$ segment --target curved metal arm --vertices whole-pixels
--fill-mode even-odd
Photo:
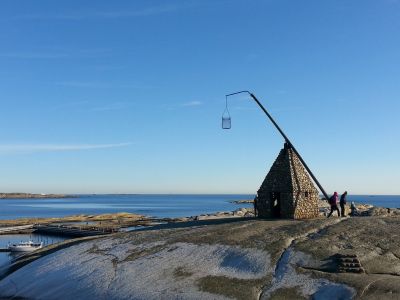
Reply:
[[[238,92],[237,92],[226,95],[226,97],[242,93],[248,93],[252,98],[264,112],[282,136],[287,144],[288,144],[290,148],[292,148],[295,153],[312,178],[319,188],[320,190],[328,201],[329,197],[322,186],[309,168],[301,156],[283,131],[268,112],[260,102],[255,96],[255,95],[248,91],[240,91]]]

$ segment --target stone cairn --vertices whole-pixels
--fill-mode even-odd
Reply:
[[[281,218],[304,219],[315,218],[319,216],[319,210],[318,206],[319,200],[319,194],[312,181],[295,152],[294,152],[286,142],[284,147],[279,154],[257,193],[255,200],[255,207],[259,217],[266,218]]]

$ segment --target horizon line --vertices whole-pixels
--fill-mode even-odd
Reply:
[[[256,193],[43,193],[21,192],[0,192],[0,194],[19,194],[54,195],[58,195],[75,196],[84,195],[82,196],[91,195],[230,195],[256,195]],[[347,194],[350,196],[400,196],[400,192],[399,194],[363,194],[355,193],[353,194]],[[323,196],[323,194],[319,194],[319,196]]]

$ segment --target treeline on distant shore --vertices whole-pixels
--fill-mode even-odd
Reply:
[[[71,198],[75,197],[73,195],[57,194],[43,194],[23,193],[0,193],[0,199],[20,199],[35,198],[39,199],[48,198]]]

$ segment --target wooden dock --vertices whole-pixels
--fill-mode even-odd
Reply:
[[[115,228],[105,228],[94,226],[73,226],[61,225],[49,224],[51,225],[29,224],[31,225],[26,225],[7,227],[0,227],[0,234],[6,234],[22,232],[31,230],[32,232],[39,233],[59,235],[78,237],[92,236],[108,234],[119,231]],[[1,253],[5,251],[0,250]]]
[[[33,227],[35,233],[40,233],[56,235],[60,235],[76,237],[80,237],[93,236],[109,234],[118,231],[110,228],[87,227],[77,227],[61,225],[36,225]]]
[[[9,252],[11,251],[7,248],[0,248],[0,252]]]
[[[0,234],[6,234],[14,232],[22,231],[35,228],[34,227],[34,225],[32,224],[28,225],[15,226],[9,227],[0,227]]]

